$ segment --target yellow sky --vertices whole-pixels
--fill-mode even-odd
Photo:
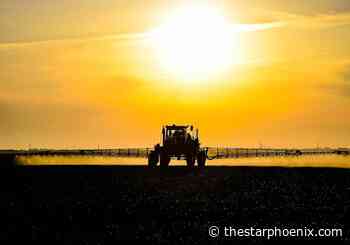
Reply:
[[[192,123],[200,129],[201,140],[204,145],[242,146],[255,147],[260,144],[273,147],[350,146],[350,28],[350,5],[347,0],[301,1],[278,1],[270,0],[246,2],[242,1],[171,1],[152,1],[147,4],[136,1],[63,1],[52,1],[42,4],[38,1],[5,0],[0,25],[2,31],[0,35],[0,148],[45,147],[93,147],[150,146],[158,142],[161,125],[167,123]],[[221,35],[212,24],[216,19],[204,23],[198,48],[207,48],[206,52],[200,54],[201,60],[190,55],[195,47],[187,45],[196,37],[190,29],[193,20],[189,19],[184,22],[189,25],[178,25],[182,17],[176,17],[177,10],[200,5],[218,10],[227,24],[234,27],[234,44],[227,49],[221,38],[209,37],[212,32]],[[148,34],[165,24],[165,33],[173,39],[180,38],[177,42],[168,41],[161,43],[150,40]],[[166,23],[170,16],[174,16],[175,24],[171,29]],[[236,62],[217,65],[225,58],[233,58]],[[222,44],[219,57],[215,53]]]

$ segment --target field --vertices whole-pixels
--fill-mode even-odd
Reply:
[[[178,166],[163,170],[159,169],[150,170],[143,166],[22,166],[2,171],[1,182],[1,218],[2,225],[1,240],[9,240],[20,238],[29,241],[37,241],[41,240],[56,241],[62,244],[104,244],[111,241],[140,239],[160,242],[172,240],[182,243],[206,241],[217,242],[224,239],[234,239],[225,237],[213,238],[208,237],[208,227],[212,225],[222,226],[227,225],[244,228],[254,227],[267,228],[277,226],[284,228],[296,227],[327,228],[344,228],[343,240],[350,237],[347,223],[350,219],[350,170],[338,168],[290,168],[268,167],[227,167],[213,166],[194,171]],[[264,238],[240,238],[258,241]]]

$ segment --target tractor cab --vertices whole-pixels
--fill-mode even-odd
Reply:
[[[163,127],[162,133],[163,137],[163,146],[168,145],[184,145],[192,143],[190,142],[198,141],[198,130],[194,136],[193,130],[193,126],[184,126],[170,125],[172,126],[167,126]]]
[[[160,166],[164,167],[169,165],[171,158],[181,159],[185,159],[188,167],[193,167],[195,164],[196,159],[199,167],[204,167],[207,156],[207,150],[200,148],[200,144],[198,136],[198,130],[194,130],[193,125],[176,125],[174,124],[172,125],[163,126],[162,131],[162,145],[158,144],[154,146],[156,147],[148,154],[149,166],[153,167],[157,165],[158,161],[160,162]]]

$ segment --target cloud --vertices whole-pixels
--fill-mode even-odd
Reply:
[[[92,41],[110,40],[123,41],[136,41],[143,40],[149,37],[151,32],[139,32],[137,33],[120,33],[116,34],[99,36],[95,36],[84,38],[71,38],[59,39],[43,40],[23,42],[16,42],[0,43],[0,49],[22,48],[36,46],[47,45],[61,43],[80,43]],[[234,24],[232,27],[234,32],[250,32],[261,31],[270,29],[275,28],[282,27],[284,24],[280,22],[270,22],[266,23],[244,24]]]
[[[350,98],[350,82],[346,82],[342,81],[340,82],[332,83],[332,84],[330,83],[322,85],[321,88],[326,90],[326,91],[332,95],[337,96],[341,96],[346,98]]]
[[[256,23],[246,23],[234,24],[233,28],[235,32],[251,32],[262,31],[276,28],[287,27],[308,28],[319,29],[350,25],[350,12],[340,12],[325,14],[324,13],[311,15],[304,15],[286,12],[271,11],[273,12],[269,12],[269,18],[271,18],[275,21]],[[86,37],[88,38],[72,38],[31,41],[25,42],[16,42],[0,43],[0,49],[20,48],[41,45],[45,45],[57,43],[68,42],[74,43],[75,42],[83,42],[105,40],[128,41],[135,41],[142,40],[148,37],[150,33],[144,32],[140,32],[136,33],[121,33],[109,35]]]
[[[19,48],[37,46],[54,44],[61,43],[80,43],[93,41],[114,40],[120,41],[127,40],[137,40],[145,38],[146,33],[120,33],[120,34],[91,37],[83,38],[72,38],[60,39],[42,40],[38,41],[18,42],[0,43],[0,49],[4,49]]]
[[[250,32],[261,31],[270,29],[274,28],[278,28],[283,26],[286,25],[282,22],[272,22],[270,23],[265,23],[247,24],[237,24],[232,28],[234,28],[236,32]]]
[[[313,28],[317,29],[330,28],[340,26],[350,25],[350,12],[327,13],[323,13],[310,15],[304,15],[285,12],[270,12],[271,16],[280,23],[282,23],[286,26],[302,28]]]
[[[344,69],[343,74],[344,81],[348,82],[350,85],[350,65],[349,65]]]
[[[350,65],[347,65],[344,69],[342,73],[343,81],[343,82],[340,87],[339,85],[339,90],[341,93],[342,94],[350,98]]]
[[[339,62],[339,67],[335,73],[334,78],[332,81],[328,81],[327,83],[323,83],[319,85],[321,89],[325,89],[324,90],[331,95],[340,96],[347,99],[350,99],[350,60],[346,60]]]

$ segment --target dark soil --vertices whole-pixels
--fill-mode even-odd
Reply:
[[[215,242],[234,239],[221,236],[217,238],[209,238],[208,227],[215,225],[220,227],[229,226],[240,228],[270,228],[276,226],[282,228],[343,228],[342,242],[349,242],[350,229],[347,224],[350,220],[350,169],[324,168],[208,167],[202,170],[190,170],[184,167],[170,167],[164,170],[137,166],[30,166],[3,170],[1,176],[1,227],[0,240],[24,239],[30,241],[44,240],[61,244],[104,244],[115,241],[140,239],[158,242],[190,243]],[[251,241],[260,241],[264,238],[240,238]]]

